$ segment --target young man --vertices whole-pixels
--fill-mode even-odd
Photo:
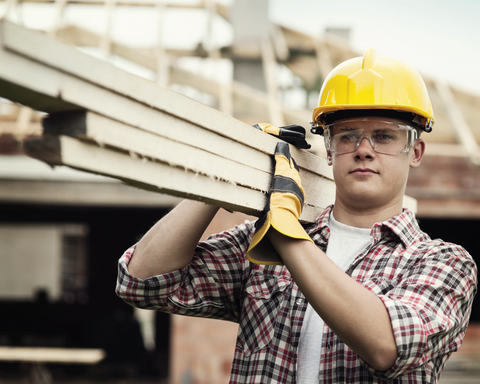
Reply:
[[[277,145],[275,176],[265,216],[255,223],[247,222],[198,244],[200,237],[219,208],[185,200],[152,228],[138,244],[127,250],[119,261],[118,295],[132,305],[179,314],[228,320],[240,323],[230,383],[435,383],[451,353],[460,346],[466,329],[476,288],[476,265],[463,247],[430,238],[418,228],[413,212],[401,208],[409,169],[419,166],[425,151],[425,142],[418,137],[421,130],[431,131],[433,115],[424,82],[415,71],[401,62],[376,56],[374,50],[368,50],[363,58],[350,59],[333,70],[322,87],[318,108],[314,112],[314,131],[324,134],[329,164],[333,167],[336,189],[335,205],[327,208],[312,225],[302,226],[298,223],[304,195],[298,171],[285,143]]]

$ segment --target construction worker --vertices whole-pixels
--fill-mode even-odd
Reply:
[[[208,317],[239,322],[239,329],[229,383],[436,383],[448,357],[460,347],[467,326],[476,289],[476,267],[470,255],[461,246],[432,239],[419,228],[413,212],[401,207],[409,170],[419,166],[425,151],[425,143],[420,137],[421,131],[431,131],[434,118],[424,81],[414,70],[402,62],[377,56],[371,48],[364,56],[344,62],[334,69],[324,82],[317,107],[313,114],[313,131],[324,135],[329,165],[333,167],[336,190],[335,204],[324,210],[313,225],[299,224],[304,195],[298,170],[286,143],[280,141],[275,152],[276,167],[265,215],[253,223],[248,221],[199,243],[198,241],[219,208],[194,201],[184,201],[160,221],[135,245],[120,258],[117,294],[131,305],[177,314]]]

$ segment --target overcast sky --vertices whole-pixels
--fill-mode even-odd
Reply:
[[[420,72],[431,77],[439,77],[480,96],[480,0],[318,0],[270,0],[271,19],[311,34],[320,34],[328,27],[342,27],[351,28],[351,46],[362,54],[368,46],[374,47],[380,55],[390,56],[408,62]]]

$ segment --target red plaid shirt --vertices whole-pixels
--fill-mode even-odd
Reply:
[[[432,240],[419,229],[413,213],[406,210],[389,220],[374,225],[371,232],[372,245],[358,256],[345,273],[379,296],[389,312],[399,357],[389,371],[382,372],[374,370],[338,338],[328,326],[324,326],[322,354],[319,370],[321,383],[436,383],[447,359],[461,344],[467,325],[476,288],[476,267],[471,257],[462,247],[439,240]],[[116,294],[133,306],[155,309],[174,314],[215,318],[240,323],[230,379],[230,383],[295,383],[300,332],[307,305],[306,301],[285,266],[263,266],[252,264],[246,259],[245,254],[254,232],[254,223],[247,222],[233,229],[211,237],[198,245],[192,262],[184,269],[142,280],[128,274],[127,266],[135,247],[130,248],[120,259]],[[325,252],[330,232],[328,225],[331,206],[318,217],[317,223],[307,226],[306,230],[319,248]]]

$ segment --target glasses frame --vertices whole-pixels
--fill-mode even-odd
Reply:
[[[373,150],[377,153],[389,155],[395,155],[409,152],[419,137],[417,130],[413,127],[407,124],[399,123],[383,120],[375,120],[368,118],[354,118],[350,119],[341,120],[324,126],[324,136],[325,144],[327,151],[338,154],[344,154],[353,153],[357,150],[364,138],[368,140]],[[353,150],[348,152],[343,152],[339,153],[332,149],[331,143],[333,138],[332,133],[334,126],[350,122],[358,122],[360,121],[364,122],[367,121],[371,121],[383,123],[400,127],[404,128],[408,132],[409,130],[412,134],[410,136],[410,142],[407,141],[403,150],[399,152],[393,153],[382,152],[377,150],[369,135],[363,133],[358,139]]]

